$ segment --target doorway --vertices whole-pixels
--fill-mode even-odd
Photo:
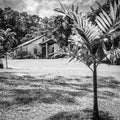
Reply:
[[[46,58],[46,46],[44,45],[42,45],[42,58]]]

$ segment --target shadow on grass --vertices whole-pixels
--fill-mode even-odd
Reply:
[[[82,110],[78,112],[73,112],[75,111],[69,112],[60,112],[52,116],[51,116],[45,120],[93,120],[93,111],[91,110],[85,109],[87,110]],[[99,114],[100,112],[100,119],[98,120],[114,120],[114,117],[107,112],[100,111]]]
[[[82,79],[85,79],[92,80],[92,77],[90,76],[82,77],[81,76],[79,80],[77,77],[74,79],[69,79],[62,76],[57,76],[51,80],[52,79],[45,79],[45,76],[40,76],[40,78],[36,78],[29,76],[17,76],[13,74],[15,73],[1,73],[0,76],[0,82],[2,85],[0,89],[0,97],[8,98],[12,98],[10,100],[8,99],[0,100],[0,105],[7,106],[7,107],[10,106],[14,104],[23,104],[21,105],[29,104],[36,101],[40,103],[44,103],[51,104],[55,103],[68,104],[77,104],[76,101],[75,97],[82,97],[90,93],[94,91],[91,89],[92,85],[92,81],[88,83],[81,83]],[[98,80],[98,88],[113,88],[111,89],[117,88],[120,84],[120,82],[111,77],[99,77]],[[116,94],[111,92],[112,91],[106,91],[102,93],[105,95],[111,97],[111,96],[116,97]],[[60,90],[54,89],[49,89],[49,86],[52,85],[58,88],[62,88]],[[24,86],[24,90],[22,87],[18,89],[15,89],[20,86]],[[65,91],[65,87],[69,88],[71,89],[66,90]],[[45,87],[41,87],[41,85],[43,86],[47,86]],[[4,94],[5,90],[7,92]],[[75,80],[75,84],[74,82]]]
[[[98,77],[98,83],[99,81],[98,86],[98,88],[104,87],[113,88],[111,89],[117,88],[115,89],[119,88],[120,84],[120,81],[117,80],[113,77]]]
[[[4,99],[0,99],[0,105],[1,105],[5,108],[10,107],[12,105],[16,104],[20,105],[24,105],[32,103],[36,101],[40,103],[44,103],[51,104],[55,103],[68,104],[75,104],[76,101],[75,100],[74,95],[75,94],[70,92],[71,96],[70,94],[69,96],[69,91],[67,91],[63,90],[63,94],[61,91],[53,90],[49,90],[49,88],[40,88],[40,85],[37,86],[36,85],[38,83],[42,85],[43,84],[47,85],[46,84],[46,80],[48,82],[50,82],[50,80],[38,79],[35,78],[30,76],[17,76],[13,74],[9,73],[5,73],[0,76],[0,77],[4,80],[0,81],[0,83],[2,83],[4,88],[5,89],[1,88],[0,93],[0,98],[6,98],[3,100]],[[31,86],[31,81],[35,83],[35,85],[32,85]],[[10,99],[6,99],[10,97],[12,100]],[[21,87],[19,89],[19,86],[23,86]],[[76,93],[76,95],[78,94],[80,93]]]
[[[31,93],[29,89],[28,91],[23,90],[25,91],[20,90],[15,92],[16,93],[15,96],[16,96],[15,101],[19,104],[28,104],[32,102],[37,101],[39,103],[44,103],[51,104],[55,103],[68,104],[75,104],[76,101],[75,101],[74,97],[69,96],[69,95],[62,94],[62,93],[57,91],[53,91],[38,89],[40,90],[33,90]]]

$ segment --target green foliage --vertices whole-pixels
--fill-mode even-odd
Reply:
[[[98,26],[94,25],[81,13],[78,14],[78,11],[77,13],[74,11],[70,9],[68,11],[68,8],[65,12],[65,14],[73,20],[74,28],[76,29],[77,33],[77,34],[79,37],[79,43],[78,41],[76,45],[75,43],[77,42],[73,40],[73,42],[76,47],[73,48],[75,49],[71,51],[71,56],[73,56],[72,59],[75,58],[80,61],[84,62],[89,68],[90,66],[93,62],[95,60],[99,62],[100,59],[103,59],[104,55],[103,57],[100,53],[99,55],[100,51],[104,52],[102,47],[99,47],[102,45],[102,41],[99,41],[100,37],[102,33],[100,29],[99,30]]]
[[[68,17],[67,16],[65,17],[61,16],[63,15],[60,15],[56,16],[54,21],[55,27],[53,33],[54,37],[56,38],[57,42],[60,46],[62,49],[64,46],[68,46],[68,39],[72,33],[72,20]]]
[[[118,1],[120,0],[107,0],[106,1],[102,6],[100,3],[96,1],[96,4],[97,8],[95,9],[91,6],[90,5],[91,11],[87,13],[87,17],[91,20],[89,21],[92,21],[94,25],[96,22],[95,21],[97,15],[98,17],[98,15],[101,11],[102,8],[105,12],[106,10],[107,15],[108,13],[109,15],[110,3],[109,1],[111,1],[112,5],[115,1],[118,5]]]
[[[119,37],[120,23],[120,19],[119,21],[120,15],[120,5],[119,1],[114,1],[110,2],[109,0],[109,11],[106,12],[105,7],[103,7],[98,3],[97,3],[99,7],[100,11],[98,13],[95,18],[96,24],[93,24],[88,17],[83,14],[77,10],[77,12],[74,11],[76,11],[75,8],[78,9],[78,7],[76,7],[73,5],[72,4],[72,9],[68,8],[65,8],[61,3],[61,6],[62,10],[58,9],[56,9],[54,10],[64,14],[68,17],[73,20],[74,27],[77,32],[77,34],[79,37],[79,42],[77,42],[77,45],[75,40],[72,41],[76,47],[75,47],[74,51],[71,51],[73,58],[77,58],[77,60],[79,60],[85,63],[88,67],[96,60],[97,64],[99,64],[110,52],[108,52],[108,46],[110,46],[110,47],[109,51],[112,49],[115,38]],[[105,37],[107,40],[107,41],[104,39]],[[111,43],[113,45],[110,45]],[[108,44],[109,42],[110,44]]]
[[[25,12],[21,12],[21,13],[17,11],[12,10],[12,9],[8,7],[4,9],[0,9],[0,20],[1,24],[0,25],[0,29],[7,30],[5,29],[10,28],[12,32],[15,32],[16,34],[15,38],[18,42],[17,46],[18,45],[25,42],[30,40],[38,36],[40,36],[44,34],[47,38],[52,38],[54,35],[56,39],[57,39],[61,46],[63,45],[67,45],[68,43],[68,37],[69,37],[71,33],[71,29],[70,22],[71,22],[69,18],[65,18],[57,16],[57,17],[54,16],[42,18],[36,15],[29,15],[29,14]],[[15,45],[12,47],[16,47],[16,43]],[[63,20],[61,24],[60,21],[62,20]],[[62,38],[62,42],[60,41]],[[77,12],[77,9],[76,10]]]
[[[113,1],[109,3],[109,14],[107,14],[105,10],[102,7],[101,9],[101,13],[100,11],[99,16],[96,16],[96,20],[95,20],[97,24],[102,31],[104,35],[103,37],[109,38],[107,40],[107,42],[112,43],[112,45],[110,50],[107,54],[111,57],[109,57],[110,61],[113,61],[110,63],[114,64],[116,60],[120,58],[119,54],[120,54],[119,48],[120,38],[119,40],[120,32],[120,1]]]
[[[96,16],[96,20],[97,24],[99,27],[104,33],[107,37],[110,36],[114,37],[112,36],[114,35],[116,37],[120,35],[120,34],[117,34],[118,31],[119,33],[118,29],[120,28],[120,19],[119,21],[120,15],[120,3],[117,4],[115,0],[113,4],[110,2],[110,6],[109,13],[108,15],[105,10],[101,8],[101,13],[100,11],[99,16]]]
[[[29,14],[25,12],[21,12],[15,11],[8,7],[4,9],[0,9],[0,29],[7,30],[5,29],[9,28],[14,32],[16,33],[15,39],[16,38],[18,42],[18,44],[20,44],[36,37],[37,36],[39,36],[43,34],[49,34],[49,38],[50,37],[52,36],[52,32],[51,31],[54,27],[54,17],[47,18],[46,16],[46,18],[42,18],[37,15],[29,15]],[[51,36],[50,34],[51,32]]]
[[[17,44],[17,40],[15,38],[16,33],[15,32],[11,32],[11,29],[9,28],[5,30],[1,29],[0,30],[0,53],[1,55],[5,54],[5,53],[10,51],[13,46]]]
[[[118,0],[111,0],[109,3],[109,0],[107,0],[107,2],[105,4],[101,5],[99,4],[97,9],[93,9],[91,6],[92,10],[92,12],[88,13],[88,17],[92,22],[93,23],[98,25],[101,30],[102,30],[104,34],[105,32],[104,37],[108,38],[107,41],[105,41],[106,50],[111,52],[108,52],[107,55],[108,53],[108,58],[106,59],[110,59],[111,63],[113,64],[117,64],[119,63],[114,61],[119,61],[120,57],[118,57],[118,55],[120,51],[115,49],[119,47],[120,47],[120,36],[119,38],[120,34],[120,19],[119,21],[120,17],[120,1]],[[111,51],[110,50],[111,48]]]
[[[35,58],[35,55],[33,55],[29,52],[25,51],[20,51],[12,58],[19,59],[31,59]]]

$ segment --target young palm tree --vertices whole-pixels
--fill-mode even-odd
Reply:
[[[1,50],[0,51],[1,53],[6,55],[6,68],[8,68],[7,55],[7,54],[11,49],[16,42],[17,44],[17,41],[14,36],[17,34],[15,32],[11,32],[11,29],[9,28],[5,30],[1,29],[0,30],[0,44],[1,48],[0,46]]]
[[[100,62],[106,57],[108,52],[106,50],[104,38],[110,38],[106,40],[110,40],[115,39],[113,38],[119,35],[118,27],[119,29],[120,27],[120,1],[116,2],[116,0],[113,5],[109,0],[110,9],[108,15],[101,7],[101,11],[99,14],[96,18],[96,21],[97,25],[93,25],[88,18],[85,17],[82,13],[83,12],[79,12],[78,7],[72,5],[72,10],[68,8],[63,7],[63,6],[60,2],[62,9],[57,8],[55,11],[60,12],[71,18],[73,20],[74,28],[75,28],[80,39],[77,42],[74,40],[71,42],[74,43],[75,48],[71,51],[72,59],[76,58],[77,60],[82,62],[86,64],[90,69],[93,73],[93,87],[94,95],[93,112],[93,116],[94,120],[99,120],[98,102],[97,91],[97,67]]]

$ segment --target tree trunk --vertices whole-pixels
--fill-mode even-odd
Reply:
[[[1,58],[0,61],[0,69],[3,69],[3,63]]]
[[[7,56],[7,52],[6,54],[6,69],[8,69],[8,65]]]
[[[99,114],[98,107],[98,103],[97,90],[97,71],[96,60],[94,63],[93,70],[94,68],[93,75],[93,85],[94,97],[93,110],[93,120],[99,120]]]

